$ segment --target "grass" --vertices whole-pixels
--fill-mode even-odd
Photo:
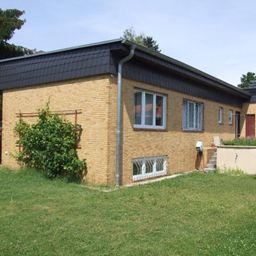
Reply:
[[[232,176],[224,174],[192,174],[151,184],[120,189],[107,193],[89,189],[82,185],[67,183],[59,180],[55,181],[50,181],[34,171],[27,170],[16,173],[1,169],[0,174],[0,255],[8,256],[45,255],[142,255],[255,255],[256,247],[256,177],[244,176]]]
[[[222,169],[217,169],[216,172],[220,174],[225,174],[231,176],[238,176],[247,175],[244,171],[238,168],[236,169],[229,168],[226,168]]]
[[[223,144],[226,145],[242,146],[256,146],[256,139],[244,138],[235,138],[237,139],[223,141]]]

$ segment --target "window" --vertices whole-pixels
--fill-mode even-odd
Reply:
[[[223,124],[224,120],[224,111],[223,107],[219,107],[218,112],[218,122],[219,124]]]
[[[134,127],[137,128],[143,128],[164,129],[166,126],[166,96],[161,95],[159,94],[141,91],[139,91],[135,93],[134,100]]]
[[[228,115],[228,121],[229,125],[232,125],[233,123],[233,110],[229,110]]]
[[[142,179],[164,175],[167,173],[167,166],[166,156],[159,156],[161,157],[143,158],[133,160],[133,179],[134,181]]]
[[[203,129],[203,104],[201,103],[195,102],[188,100],[184,100],[183,109],[183,130],[202,131]]]

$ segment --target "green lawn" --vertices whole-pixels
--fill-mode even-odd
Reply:
[[[255,255],[256,249],[256,177],[240,176],[232,176],[216,174],[193,174],[146,185],[120,189],[106,193],[89,189],[84,186],[76,184],[70,184],[60,181],[48,181],[38,173],[30,171],[24,171],[17,173],[1,169],[0,174],[0,255],[7,256],[29,255],[33,256],[54,255],[132,255],[162,255]]]

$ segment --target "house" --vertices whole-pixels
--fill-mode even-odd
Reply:
[[[88,173],[85,178],[89,183],[100,184],[128,184],[139,180],[204,168],[214,151],[213,138],[230,139],[241,136],[255,136],[255,121],[256,105],[255,97],[256,93],[240,89],[181,62],[127,41],[119,39],[110,41],[0,61],[0,87],[2,94],[2,164],[12,167],[18,167],[12,154],[18,150],[13,130],[16,123],[21,117],[32,123],[35,119],[38,109],[42,108],[49,100],[51,110],[64,116],[73,122],[81,123],[83,131],[78,151],[79,158],[87,160]],[[198,153],[195,147],[198,140],[203,142],[203,154]]]
[[[243,105],[243,110],[244,118],[245,118],[243,127],[242,132],[242,136],[245,137],[255,138],[255,122],[256,104],[256,84],[254,85],[253,85],[249,88],[243,90],[246,92],[251,96],[249,102],[245,102]]]

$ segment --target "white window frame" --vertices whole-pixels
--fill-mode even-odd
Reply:
[[[134,159],[132,162],[132,169],[133,181],[136,181],[149,178],[162,176],[167,174],[167,156],[158,156],[156,157],[147,157]],[[138,162],[142,163],[142,173],[138,175],[133,175],[133,164],[135,163]],[[151,173],[146,173],[146,165],[147,161],[153,161],[153,172]],[[158,159],[164,160],[163,161],[163,170],[159,171],[156,171],[156,164]]]
[[[204,104],[199,102],[188,100],[186,98],[183,102],[183,130],[186,131],[203,131],[204,115]],[[193,127],[189,127],[189,104],[193,104],[194,111],[193,122]],[[198,106],[198,108],[199,112],[196,111],[196,106]],[[202,115],[197,118],[196,117],[197,114]],[[200,122],[201,120],[201,124]]]
[[[135,128],[150,129],[166,129],[166,117],[167,113],[166,109],[167,100],[167,96],[161,94],[149,92],[148,91],[136,90],[134,94],[140,92],[142,93],[141,110],[141,124],[135,124],[135,112],[134,115],[134,123],[133,127]],[[146,94],[152,95],[153,97],[153,125],[146,125],[145,122],[145,111],[146,103],[145,105],[146,99]],[[156,97],[158,96],[163,98],[163,124],[161,127],[160,125],[156,125]]]
[[[218,110],[218,124],[223,124],[224,122],[224,108],[223,107],[219,107]]]
[[[228,115],[228,121],[229,125],[233,125],[233,110],[229,110]]]

